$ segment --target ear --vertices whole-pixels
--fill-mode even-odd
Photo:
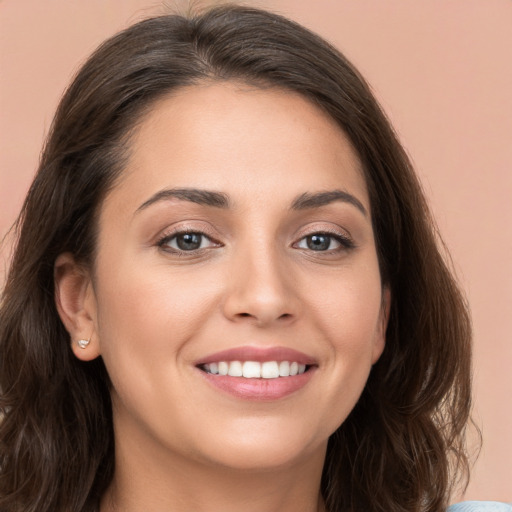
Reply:
[[[77,263],[71,253],[62,253],[56,260],[54,267],[55,301],[58,313],[71,339],[71,347],[76,357],[84,361],[88,361],[100,356],[99,341],[96,330],[96,300],[89,271]],[[83,348],[77,344],[79,340],[89,340],[88,344]]]
[[[388,286],[383,286],[381,307],[374,344],[372,355],[372,364],[376,363],[380,357],[385,347],[386,339],[386,332],[389,318],[391,303],[391,293]]]

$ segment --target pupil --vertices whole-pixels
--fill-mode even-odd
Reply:
[[[194,250],[199,248],[201,244],[201,235],[196,233],[187,233],[181,235],[177,237],[177,243],[178,247],[182,250]]]
[[[330,237],[325,235],[312,235],[307,238],[307,242],[308,248],[312,250],[319,251],[328,250],[330,243]]]

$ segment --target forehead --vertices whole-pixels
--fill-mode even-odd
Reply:
[[[262,88],[234,82],[214,82],[179,89],[156,102],[138,125],[130,141],[128,163],[113,193],[125,193],[143,202],[144,196],[168,186],[206,188],[212,190],[226,190],[230,194],[243,196],[249,191],[252,196],[266,195],[269,186],[284,187],[283,194],[296,195],[306,191],[317,191],[341,188],[358,193],[363,204],[369,209],[366,186],[360,161],[347,137],[335,121],[309,100],[295,92],[274,88]]]

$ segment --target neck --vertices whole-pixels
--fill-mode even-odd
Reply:
[[[313,493],[303,487],[299,488],[296,482],[267,475],[264,480],[253,475],[242,482],[242,478],[231,479],[219,483],[219,478],[215,478],[210,482],[201,486],[186,485],[179,489],[174,484],[159,488],[163,491],[155,495],[146,487],[142,490],[133,487],[128,491],[117,479],[112,485],[104,497],[100,508],[101,512],[138,512],[142,511],[161,512],[180,512],[192,510],[199,512],[238,512],[242,510],[246,512],[325,512],[324,503],[317,488]]]

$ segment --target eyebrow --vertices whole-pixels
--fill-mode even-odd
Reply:
[[[225,193],[194,188],[173,188],[159,191],[137,208],[136,213],[147,208],[151,205],[158,202],[171,199],[175,199],[192,202],[201,205],[225,209],[230,207],[229,197]],[[325,206],[334,202],[341,201],[355,206],[364,216],[368,216],[368,212],[361,202],[354,196],[346,191],[338,190],[333,190],[314,193],[304,193],[295,198],[291,206],[291,210],[303,210]]]
[[[368,213],[366,209],[360,201],[356,197],[349,193],[341,190],[334,190],[330,191],[326,191],[315,193],[304,193],[297,197],[293,202],[291,208],[295,210],[302,210],[324,206],[337,201],[348,203],[354,206],[363,213],[363,215],[367,217]]]
[[[144,209],[157,202],[174,198],[180,200],[192,202],[200,205],[216,207],[225,209],[229,207],[229,200],[227,195],[223,193],[193,188],[174,188],[172,189],[167,189],[157,192],[141,205],[136,211],[136,213]]]

